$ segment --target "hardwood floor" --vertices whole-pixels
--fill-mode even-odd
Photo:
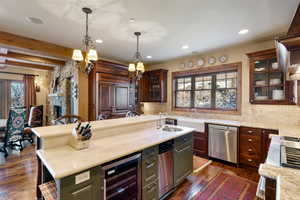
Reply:
[[[35,191],[37,167],[37,163],[35,153],[35,146],[28,146],[20,153],[16,152],[12,155],[9,156],[4,164],[1,161],[3,161],[3,155],[1,152],[0,156],[0,200],[35,200]],[[258,183],[259,176],[256,170],[243,169],[225,165],[218,162],[213,162],[213,163],[201,171],[190,176],[189,176],[187,181],[185,181],[169,199],[172,200],[186,200],[191,199],[200,191],[218,174],[222,171],[227,173],[236,175]]]

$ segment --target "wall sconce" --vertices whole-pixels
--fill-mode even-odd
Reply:
[[[39,78],[36,77],[35,82],[35,90],[36,92],[40,92],[40,86],[41,82]]]

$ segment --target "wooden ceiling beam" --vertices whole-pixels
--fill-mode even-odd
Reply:
[[[27,50],[36,52],[40,52],[44,54],[49,55],[55,56],[61,58],[66,58],[70,59],[72,56],[73,49],[65,47],[51,43],[38,40],[21,36],[1,31],[0,32],[0,44],[10,46],[21,48]]]
[[[0,56],[16,59],[23,60],[30,62],[35,62],[43,64],[47,64],[54,65],[63,66],[65,65],[65,61],[64,61],[53,59],[41,57],[30,55],[20,53],[9,51],[5,54],[0,53]]]
[[[31,68],[35,69],[48,70],[54,70],[54,68],[49,66],[34,64],[30,63],[20,62],[8,60],[6,60],[5,63],[7,65],[17,66]]]

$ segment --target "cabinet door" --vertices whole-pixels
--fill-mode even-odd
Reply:
[[[115,106],[116,113],[117,112],[119,112],[123,110],[127,111],[129,106],[129,86],[127,85],[115,85],[114,88]]]
[[[113,102],[113,89],[112,84],[109,83],[99,82],[98,87],[98,94],[97,105],[99,105],[98,108],[98,115],[103,112],[112,112]]]
[[[208,139],[205,133],[198,132],[194,132],[194,136],[193,151],[196,156],[205,157],[205,158],[208,157]]]
[[[174,182],[175,186],[179,185],[186,177],[192,173],[193,165],[193,159],[192,142],[188,142],[190,143],[185,143],[185,144],[179,147],[175,147],[174,152]]]

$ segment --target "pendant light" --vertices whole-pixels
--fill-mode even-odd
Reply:
[[[145,68],[144,65],[142,61],[142,57],[140,52],[139,51],[139,37],[141,36],[141,32],[135,32],[134,34],[137,38],[137,50],[134,56],[134,62],[129,64],[128,68],[129,74],[131,78],[137,78],[138,80],[143,76],[141,75],[145,72]]]
[[[83,72],[87,74],[89,74],[92,70],[94,67],[94,62],[98,60],[98,55],[94,45],[93,41],[89,35],[88,34],[88,17],[92,12],[93,11],[89,8],[85,7],[81,10],[85,13],[86,17],[86,30],[85,35],[83,41],[83,51],[86,53],[84,58],[82,51],[79,49],[74,49],[73,52],[72,59],[77,62],[79,63],[80,62],[85,61],[85,66],[83,70],[79,65],[79,69]]]

